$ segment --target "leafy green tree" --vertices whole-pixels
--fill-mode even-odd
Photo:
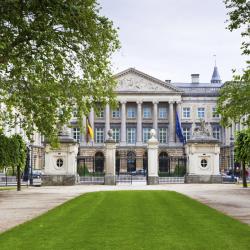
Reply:
[[[12,146],[12,150],[9,149],[9,150],[11,157],[11,164],[12,166],[16,166],[17,170],[17,189],[18,191],[21,190],[21,170],[23,170],[25,166],[26,160],[26,145],[21,136],[17,134],[14,134],[10,139],[10,143]]]
[[[243,38],[242,47],[243,54],[250,54],[250,25],[249,27],[250,21],[250,1],[248,0],[224,0],[224,2],[228,11],[227,15],[229,16],[228,23],[229,21],[228,29],[231,31],[242,28],[243,30],[241,34]]]
[[[82,128],[82,116],[89,113],[91,106],[97,110],[108,102],[112,105],[115,101],[113,90],[115,85],[115,81],[112,76],[110,57],[119,47],[119,42],[117,36],[117,31],[110,20],[100,14],[100,8],[95,0],[1,0],[0,4],[0,103],[4,104],[0,114],[0,127],[7,123],[13,127],[18,122],[30,138],[36,129],[51,141],[55,141],[59,130],[63,124],[67,124],[70,118],[75,105],[78,111],[79,124]]]
[[[243,131],[239,131],[236,136],[235,147],[235,159],[239,162],[241,162],[242,167],[242,171],[243,187],[247,187],[246,174],[246,164],[250,164],[250,130],[241,130]]]
[[[1,131],[0,136],[0,169],[6,168],[8,167],[12,167],[12,169],[16,168],[17,170],[17,190],[21,190],[21,170],[24,169],[26,161],[26,145],[21,136],[16,134],[11,137],[9,137],[5,136]]]
[[[246,118],[245,124],[250,125],[250,102],[249,98],[250,94],[250,61],[247,61],[246,69],[244,71],[242,75],[234,75],[233,80],[224,84],[224,85],[220,92],[220,96],[218,100],[218,111],[222,116],[222,124],[226,126],[230,125],[232,121],[239,122],[242,117]],[[245,56],[250,54],[250,29],[249,25],[250,21],[250,1],[242,0],[224,0],[228,13],[229,19],[227,20],[228,24],[228,29],[231,31],[238,29],[243,29],[242,36],[244,40],[242,44],[242,52]]]

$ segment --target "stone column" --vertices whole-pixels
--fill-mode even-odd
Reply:
[[[105,171],[104,184],[107,185],[116,185],[116,175],[115,171],[116,163],[116,144],[114,140],[115,139],[107,139],[105,142],[106,159],[105,160]]]
[[[126,101],[122,101],[121,104],[121,144],[124,144],[122,145],[126,144]]]
[[[156,131],[156,137],[157,139],[158,125],[158,103],[159,102],[155,101],[153,103],[153,127]]]
[[[150,134],[151,138],[149,139],[147,148],[148,150],[148,185],[152,185],[159,184],[158,170],[159,166],[158,155],[158,150],[159,144],[157,139],[155,138],[156,132],[153,128],[150,132]]]
[[[178,115],[180,124],[181,124],[181,116],[182,118],[181,109],[181,103],[182,102],[178,101],[176,103],[176,111]],[[174,132],[175,134],[176,141],[175,139],[176,143],[178,141],[179,143],[179,139],[177,135],[176,136],[176,132]],[[174,121],[176,122],[176,118]]]
[[[82,134],[81,132],[81,142],[79,143],[86,144],[86,130],[87,132],[86,124],[87,126],[86,121],[86,117],[87,116],[83,115],[82,122],[84,130]]]
[[[137,101],[137,143],[135,144],[140,145],[142,144],[142,103],[141,101]]]
[[[172,143],[174,142],[175,135],[174,122],[174,118],[173,103],[175,102],[171,101],[169,103],[169,142]]]
[[[94,125],[94,119],[95,113],[94,115],[94,110],[95,109],[91,108],[89,116],[89,121],[94,133],[95,133],[94,130],[95,132]]]
[[[105,111],[105,137],[103,138],[107,139],[108,137],[108,135],[107,134],[110,128],[110,108],[109,104],[106,104]]]

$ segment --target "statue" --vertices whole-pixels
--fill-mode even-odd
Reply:
[[[200,119],[200,121],[201,125],[194,128],[194,130],[193,135],[196,136],[207,136],[207,137],[211,136],[211,126],[210,124],[205,122],[205,120]]]
[[[156,139],[155,136],[156,136],[156,132],[155,129],[151,129],[150,132],[150,139]]]
[[[111,129],[109,129],[107,133],[108,135],[108,140],[113,140],[113,130]]]

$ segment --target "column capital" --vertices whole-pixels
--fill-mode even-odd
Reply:
[[[125,100],[121,100],[120,103],[122,104],[126,104],[128,102]]]
[[[144,101],[136,101],[137,105],[141,105],[143,102]]]
[[[174,101],[168,101],[169,104],[174,104],[176,102]]]
[[[154,104],[159,104],[159,101],[158,100],[154,100],[153,103]]]
[[[181,104],[183,102],[180,101],[176,101],[177,104]]]

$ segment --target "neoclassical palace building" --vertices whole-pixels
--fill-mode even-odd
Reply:
[[[170,80],[162,81],[138,70],[134,68],[130,68],[115,75],[117,82],[117,86],[116,90],[119,106],[113,110],[108,105],[100,113],[96,114],[91,110],[88,119],[94,131],[94,141],[86,142],[85,136],[80,134],[80,130],[77,126],[76,118],[72,118],[71,125],[72,136],[79,142],[79,158],[90,156],[105,157],[104,143],[107,135],[107,131],[111,128],[113,131],[113,136],[117,143],[117,156],[124,158],[128,157],[139,159],[134,162],[133,170],[138,170],[143,168],[143,157],[147,155],[147,142],[149,138],[149,132],[153,127],[157,132],[157,138],[159,142],[159,157],[170,156],[175,156],[177,157],[185,155],[183,144],[176,135],[176,116],[178,115],[183,131],[184,136],[186,140],[190,139],[194,128],[200,123],[201,119],[206,121],[209,125],[211,134],[221,142],[221,155],[225,156],[229,154],[229,150],[225,150],[229,147],[232,130],[221,127],[220,122],[220,117],[216,112],[216,102],[219,91],[222,85],[217,67],[215,66],[210,83],[201,83],[199,80],[199,74],[192,74],[189,83],[172,83]],[[126,172],[129,164],[121,162],[120,170]],[[223,164],[226,167],[226,160]]]
[[[177,113],[186,140],[190,139],[195,127],[203,120],[209,124],[211,134],[220,141],[221,151],[221,168],[230,168],[233,164],[230,157],[232,141],[234,131],[242,128],[242,124],[234,124],[229,128],[223,128],[220,124],[220,117],[216,112],[216,103],[220,89],[223,85],[220,78],[217,67],[215,66],[212,74],[211,81],[207,83],[201,83],[199,80],[199,74],[192,74],[190,81],[186,83],[172,82],[169,80],[162,81],[134,68],[130,68],[115,75],[117,82],[116,94],[119,105],[116,109],[111,109],[108,104],[103,111],[97,114],[92,109],[89,115],[88,119],[94,132],[94,140],[86,142],[86,135],[80,133],[80,129],[77,124],[77,119],[76,114],[72,113],[72,118],[70,124],[70,131],[72,136],[79,144],[78,162],[87,157],[101,159],[105,159],[105,151],[104,144],[107,137],[107,130],[113,129],[113,137],[117,144],[117,149],[116,154],[120,159],[118,169],[123,172],[139,170],[144,168],[147,163],[147,142],[149,138],[149,131],[153,128],[156,130],[159,143],[159,159],[162,157],[181,157],[185,155],[183,144],[176,134],[176,119]],[[33,143],[30,145],[22,130],[14,129],[16,130],[5,133],[19,133],[23,135],[30,147],[31,151],[31,160],[33,169],[44,169],[44,152],[43,137],[38,134],[34,134]],[[99,164],[95,164],[97,169],[92,170],[103,171],[103,161]],[[86,124],[85,120],[82,124]]]

